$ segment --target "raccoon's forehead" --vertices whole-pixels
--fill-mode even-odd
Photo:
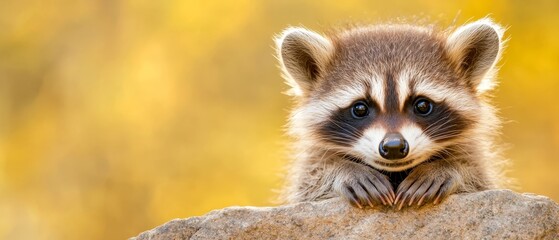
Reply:
[[[336,52],[334,61],[338,61],[338,64],[349,63],[353,63],[349,67],[357,65],[359,67],[375,65],[378,67],[386,67],[386,63],[393,67],[397,67],[411,63],[415,65],[431,65],[445,60],[445,41],[446,37],[439,32],[424,27],[404,26],[389,26],[378,26],[352,29],[341,33],[332,37],[333,44]]]
[[[332,58],[321,85],[315,95],[325,98],[339,107],[345,107],[357,99],[370,97],[383,110],[397,106],[401,109],[407,98],[412,95],[428,97],[435,101],[442,101],[446,99],[454,103],[469,99],[467,87],[462,81],[458,81],[454,68],[444,49],[444,37],[437,34],[427,28],[381,26],[372,28],[357,28],[334,37],[335,53]]]

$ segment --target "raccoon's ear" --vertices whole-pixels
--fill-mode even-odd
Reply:
[[[297,96],[301,96],[305,95],[312,90],[318,79],[323,72],[331,57],[333,51],[333,47],[330,40],[314,32],[301,28],[287,28],[276,40],[277,54],[284,77],[289,85],[292,87],[289,94]]]
[[[493,88],[495,84],[492,80],[495,71],[494,67],[500,56],[503,45],[502,37],[504,32],[504,29],[490,19],[486,18],[462,26],[453,32],[447,40],[447,49],[452,60],[457,64],[458,70],[468,82],[469,85],[479,93],[484,92]]]

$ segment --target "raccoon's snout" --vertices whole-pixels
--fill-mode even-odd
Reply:
[[[400,133],[388,133],[381,142],[379,146],[379,152],[382,157],[386,159],[393,160],[401,159],[407,156],[409,150],[409,146],[407,142],[404,138]]]

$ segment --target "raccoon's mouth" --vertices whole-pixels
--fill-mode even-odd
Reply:
[[[377,160],[373,161],[377,164],[385,167],[394,168],[406,166],[411,164],[415,159],[409,159],[409,160],[398,162],[386,162]],[[355,156],[349,155],[343,155],[342,158],[357,163],[366,165],[372,167],[374,167],[364,161],[360,158]]]
[[[413,162],[414,159],[410,159],[405,161],[399,162],[387,162],[375,160],[374,162],[377,164],[387,167],[392,167],[392,168],[396,167],[400,167],[404,166],[409,165]]]

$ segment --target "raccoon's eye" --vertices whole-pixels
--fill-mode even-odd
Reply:
[[[359,119],[368,116],[369,112],[369,110],[368,106],[365,102],[361,101],[357,101],[359,102],[354,103],[351,109],[352,116],[357,119]]]
[[[422,98],[420,98],[416,100],[414,104],[414,109],[415,113],[421,116],[426,116],[430,114],[432,112],[433,108],[433,104],[428,99]]]

